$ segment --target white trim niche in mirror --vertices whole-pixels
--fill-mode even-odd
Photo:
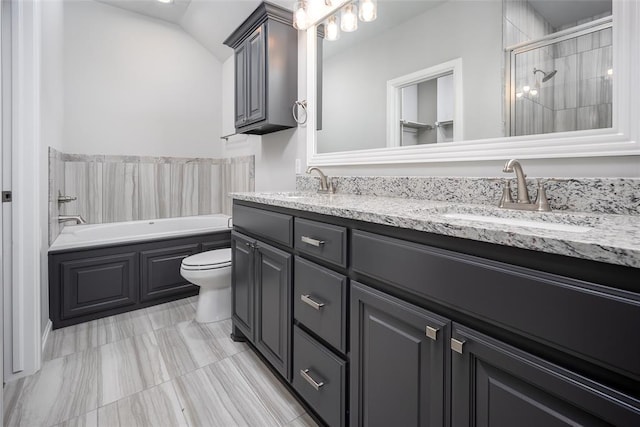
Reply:
[[[462,58],[452,60],[387,81],[387,147],[396,147],[409,146],[403,140],[403,133],[413,130],[418,132],[423,129],[440,134],[451,127],[452,134],[450,138],[451,142],[463,140],[463,115]],[[405,108],[407,100],[404,91],[409,88],[416,89],[421,83],[430,82],[436,83],[452,81],[451,89],[442,94],[443,90],[437,90],[435,98],[431,102],[438,105],[433,112],[436,116],[436,120],[428,123],[422,123],[416,119],[411,121],[407,120]],[[434,135],[433,143],[438,138]],[[442,118],[441,113],[447,117]],[[416,95],[415,104],[418,100]]]
[[[450,143],[390,147],[349,151],[318,153],[317,140],[317,101],[316,60],[318,52],[316,26],[307,29],[307,51],[306,90],[308,106],[308,120],[306,124],[307,165],[318,166],[362,165],[497,160],[516,157],[522,159],[569,158],[640,155],[639,135],[640,131],[640,79],[640,48],[640,30],[640,1],[613,0],[613,59],[614,81],[612,95],[612,128],[607,128],[531,135],[455,141]],[[424,40],[424,51],[429,53],[430,43],[438,44],[438,40]],[[361,103],[368,103],[368,99],[359,99]],[[467,82],[463,81],[459,84],[464,87]],[[468,31],[477,31],[471,26]],[[467,113],[465,120],[471,119]]]

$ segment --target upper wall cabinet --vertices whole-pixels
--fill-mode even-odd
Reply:
[[[291,11],[266,2],[260,5],[223,43],[235,50],[235,125],[237,133],[256,134],[261,135],[297,126],[292,114],[292,109],[297,96],[298,33],[292,26]]]

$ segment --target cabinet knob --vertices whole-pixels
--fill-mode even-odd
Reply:
[[[320,381],[321,382],[317,382],[311,375],[310,376],[309,369],[302,369],[301,371],[300,369],[300,374],[305,381],[307,381],[317,392],[323,385],[324,387],[324,382]]]
[[[310,297],[311,296],[307,294],[305,295],[301,295],[300,297],[301,301],[305,303],[313,308],[317,310],[320,310],[325,304],[314,300]]]
[[[426,328],[425,333],[427,337],[435,341],[437,340],[437,335],[440,329],[429,326],[426,326]]]
[[[465,341],[461,341],[454,338],[451,338],[451,349],[456,352],[460,354],[463,354],[463,347],[465,343]]]

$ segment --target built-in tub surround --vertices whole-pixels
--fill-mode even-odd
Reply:
[[[504,210],[494,206],[434,201],[424,199],[345,194],[324,195],[315,193],[315,185],[313,192],[277,193],[242,193],[232,194],[235,199],[334,216],[455,237],[608,263],[640,268],[640,215],[617,215],[593,213],[552,212],[548,213]],[[470,214],[495,218],[511,218],[512,220],[492,222],[472,220],[454,214]],[[545,227],[545,223],[572,225],[580,227]],[[529,221],[539,223],[536,227],[526,226]],[[566,231],[572,228],[579,231]]]
[[[330,178],[336,185],[336,193],[347,194],[410,198],[413,199],[497,206],[501,198],[505,180],[514,177],[505,175],[492,178],[454,177],[368,176],[335,176]],[[571,178],[560,182],[550,181],[544,183],[551,210],[631,215],[640,215],[640,179],[630,178]],[[319,178],[305,175],[297,175],[296,180],[296,190],[314,192],[319,188]],[[527,180],[529,194],[534,199],[537,191],[537,179],[530,176]]]
[[[222,213],[231,214],[231,201],[227,193],[234,191],[252,191],[254,187],[254,156],[227,158],[189,158],[89,155],[67,154],[50,149],[49,179],[50,243],[59,235],[60,227],[56,218],[61,214],[80,214],[87,222],[94,224]],[[57,202],[59,192],[64,195],[74,196],[78,199],[60,206]]]

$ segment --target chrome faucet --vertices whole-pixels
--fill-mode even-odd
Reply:
[[[519,161],[515,159],[508,160],[503,168],[503,172],[508,173],[515,172],[517,181],[517,189],[516,200],[514,203],[511,193],[510,181],[506,182],[502,197],[499,203],[499,207],[508,209],[512,209],[534,211],[541,211],[546,212],[551,211],[544,187],[544,182],[538,178],[538,191],[536,199],[532,204],[530,199],[525,178],[526,176]],[[553,181],[561,181],[556,179],[550,179]]]
[[[507,161],[503,169],[503,172],[508,173],[515,172],[517,181],[517,193],[516,197],[517,203],[526,204],[531,204],[529,196],[524,172],[519,161],[515,159],[512,159]]]
[[[320,178],[320,188],[317,193],[325,193],[331,194],[335,193],[335,186],[333,182],[329,180],[327,176],[317,167],[308,167],[306,171],[307,174],[311,174],[314,170],[319,174]]]
[[[87,224],[87,221],[80,215],[59,215],[58,218],[58,222],[62,223],[63,222],[72,221],[76,221],[77,224]]]

